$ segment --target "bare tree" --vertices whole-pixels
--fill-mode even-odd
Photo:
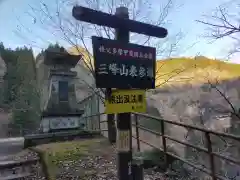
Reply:
[[[235,1],[237,0],[233,0],[216,8],[215,12],[211,16],[207,15],[204,16],[204,20],[197,20],[197,22],[201,23],[207,26],[208,27],[207,32],[207,36],[211,38],[213,40],[220,40],[224,39],[229,38],[231,39],[234,45],[234,48],[230,50],[230,51],[229,55],[233,55],[235,53],[239,53],[240,51],[240,37],[239,39],[240,31],[240,21],[239,17],[240,13],[239,13],[238,9],[240,6],[239,2]]]
[[[52,37],[57,38],[60,43],[67,44],[75,48],[75,51],[84,56],[84,64],[90,72],[92,77],[94,78],[94,73],[93,60],[91,46],[91,36],[94,35],[105,37],[110,39],[114,39],[114,30],[110,28],[98,26],[78,21],[71,17],[71,8],[78,3],[68,0],[70,1],[56,0],[54,6],[48,5],[41,1],[38,6],[30,6],[30,11],[26,12],[33,20],[33,24],[43,31],[42,32],[52,35]],[[116,8],[121,5],[122,6],[128,7],[131,19],[137,20],[164,27],[170,27],[171,24],[168,19],[168,15],[178,7],[172,0],[167,0],[160,3],[155,1],[141,0],[136,0],[132,1],[126,0],[113,0],[109,1],[103,0],[92,0],[90,1],[86,0],[81,2],[81,5],[97,10],[104,11],[113,14]],[[156,47],[158,57],[166,58],[179,53],[178,44],[184,38],[184,34],[180,31],[175,34],[170,33],[168,37],[163,39],[159,39],[147,36],[140,35],[133,33],[130,34],[130,38],[131,42]],[[19,25],[16,33],[27,40],[27,33],[36,34],[36,39],[35,41],[30,40],[30,44],[36,44],[37,40],[44,41],[44,37],[34,32],[23,24],[19,18]],[[168,78],[158,86],[162,85],[185,70],[186,69],[179,69],[169,73]],[[95,91],[96,89],[86,82],[88,87]],[[156,71],[161,71],[161,66]],[[156,80],[163,77],[157,76]]]
[[[61,0],[55,0],[55,3],[50,5],[40,1],[37,6],[29,6],[30,11],[26,12],[29,17],[32,17],[33,23],[43,34],[47,34],[51,37],[57,39],[60,44],[64,46],[68,45],[74,48],[76,52],[84,57],[84,61],[82,63],[90,73],[89,74],[92,78],[92,82],[87,82],[83,77],[79,77],[93,93],[98,95],[103,103],[104,100],[105,89],[97,89],[94,85],[94,76],[95,78],[91,44],[91,36],[99,36],[111,39],[114,39],[114,29],[95,25],[83,22],[77,21],[73,18],[71,13],[73,5],[80,5],[112,14],[114,14],[116,7],[121,6],[128,7],[130,18],[136,20],[164,27],[168,29],[172,28],[167,16],[178,7],[172,0],[165,0],[160,2],[153,0],[82,0],[79,4],[74,2],[71,0],[67,1]],[[130,42],[155,47],[157,52],[157,57],[162,58],[168,58],[179,53],[179,42],[184,38],[184,34],[181,32],[174,33],[170,32],[167,38],[161,39],[130,33]],[[46,38],[42,37],[41,34],[37,34],[31,29],[25,26],[23,22],[19,18],[19,25],[16,33],[23,38],[27,40],[27,33],[36,34],[36,38],[33,42],[31,38],[29,41],[30,45],[34,44],[38,46],[37,41],[44,42]],[[177,76],[186,69],[180,69],[176,71],[170,72],[164,82],[159,85],[162,85],[170,81],[173,77]],[[161,66],[155,71],[161,71]],[[162,78],[157,75],[156,80]],[[107,127],[113,126],[112,124]]]

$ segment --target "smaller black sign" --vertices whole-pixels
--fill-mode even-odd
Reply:
[[[111,40],[99,37],[92,37],[93,47],[94,62],[96,83],[97,88],[109,88],[128,89],[132,88],[145,89],[155,89],[155,70],[156,56],[156,52],[155,48],[137,45],[136,44],[126,43],[125,44],[115,40]]]

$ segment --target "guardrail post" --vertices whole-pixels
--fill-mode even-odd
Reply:
[[[100,107],[100,99],[98,95],[95,95],[95,96],[97,100],[97,113],[100,115],[97,116],[98,120],[99,130],[101,130],[101,120]]]
[[[217,180],[218,178],[216,177],[215,170],[214,159],[214,155],[212,153],[212,146],[210,134],[209,132],[205,132],[205,135],[207,143],[207,147],[209,156],[210,164],[211,172],[212,180]]]
[[[98,130],[102,131],[101,130],[101,115],[100,114],[97,116],[98,120]]]
[[[116,129],[114,119],[114,114],[107,114],[107,121],[108,135],[108,139],[110,143],[116,143]]]
[[[134,114],[135,128],[136,132],[136,136],[137,140],[136,138],[137,142],[137,150],[140,151],[140,140],[139,137],[140,139],[139,133],[139,129],[138,125],[139,125],[138,119],[138,115],[136,114]]]
[[[166,153],[167,153],[167,147],[165,135],[165,129],[164,122],[162,119],[160,122],[161,128],[161,132],[162,142],[164,153],[164,161],[165,165],[167,165],[168,159],[167,160],[168,157]]]
[[[84,118],[83,116],[85,123],[85,129],[88,130],[89,130],[87,117],[86,114]]]

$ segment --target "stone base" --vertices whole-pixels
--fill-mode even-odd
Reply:
[[[47,117],[55,117],[60,116],[64,117],[73,116],[82,116],[84,112],[84,110],[81,110],[78,109],[74,110],[66,112],[58,110],[59,111],[49,111],[47,110],[42,112],[42,118]]]
[[[86,126],[86,123],[83,118],[82,120],[81,118],[83,111],[79,112],[74,112],[68,113],[56,112],[52,113],[48,112],[44,112],[42,113],[41,128],[42,133],[55,132],[66,130],[82,129],[84,130]]]
[[[76,130],[76,131],[80,129],[79,127],[75,127],[77,128],[71,127],[73,128],[62,128],[54,129],[50,129],[48,133],[62,132],[65,132],[71,130],[72,131]],[[83,128],[83,130],[84,130],[84,129]]]

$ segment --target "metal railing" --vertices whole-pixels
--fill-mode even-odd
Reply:
[[[133,117],[132,121],[132,125],[135,126],[136,136],[132,135],[132,138],[135,138],[137,141],[137,150],[140,151],[140,144],[142,143],[157,149],[161,150],[165,154],[164,161],[167,161],[168,155],[173,157],[194,168],[209,175],[213,180],[227,180],[227,178],[222,175],[216,172],[215,157],[219,158],[222,160],[240,167],[240,157],[239,159],[240,153],[240,136],[235,135],[228,133],[224,133],[211,130],[206,128],[173,121],[161,119],[161,118],[145,114],[139,113],[132,113]],[[193,163],[184,158],[169,152],[167,149],[167,140],[192,148],[199,152],[205,152],[208,156],[208,162],[210,166],[209,168],[203,167],[201,165]],[[183,141],[167,135],[166,130],[166,124],[174,125],[188,129],[199,131],[204,133],[206,143],[206,147],[198,146],[188,142]],[[213,147],[213,143],[211,138],[214,135],[218,137],[227,138],[236,141],[239,145],[238,149],[239,153],[238,157],[233,158],[229,157],[217,152],[214,152]],[[140,124],[139,123],[139,117],[146,118],[157,121],[160,125],[160,132],[147,128]],[[140,138],[139,130],[144,131],[162,138],[161,139],[161,143],[162,149],[158,145],[160,144],[154,144],[145,140]],[[105,113],[98,113],[100,114],[89,115],[91,116],[82,117],[88,119],[97,116],[99,120],[101,116]],[[99,124],[99,129],[102,123],[108,122],[106,120],[102,121],[100,119]],[[100,129],[102,131],[108,131],[108,129]]]
[[[219,153],[214,152],[211,139],[211,135],[214,135],[227,138],[234,140],[235,140],[240,143],[240,136],[238,136],[231,134],[218,132],[207,129],[202,127],[198,127],[193,125],[189,125],[184,123],[176,122],[168,120],[161,119],[157,117],[139,113],[134,113],[135,116],[134,121],[135,119],[136,133],[136,138],[138,142],[138,148],[140,151],[140,146],[139,148],[140,143],[139,141],[143,142],[150,145],[151,146],[160,149],[160,148],[155,145],[152,144],[140,139],[138,131],[141,129],[159,136],[162,138],[162,143],[163,149],[161,149],[164,153],[174,157],[179,160],[211,176],[213,180],[217,180],[218,179],[222,180],[226,180],[226,178],[222,176],[217,174],[216,171],[214,160],[215,157],[217,157],[224,160],[234,164],[236,165],[240,165],[240,159],[234,159],[223,155]],[[174,142],[178,143],[205,153],[208,154],[209,158],[210,169],[200,167],[182,158],[171,153],[167,152],[167,147],[166,140],[170,140]],[[206,142],[206,148],[204,147],[200,147],[190,143],[179,140],[170,136],[165,133],[165,125],[166,123],[190,129],[199,131],[205,134]],[[137,116],[147,117],[145,118],[150,118],[157,121],[161,124],[161,131],[160,133],[144,127],[140,125],[139,125]],[[164,158],[167,159],[167,156]]]

